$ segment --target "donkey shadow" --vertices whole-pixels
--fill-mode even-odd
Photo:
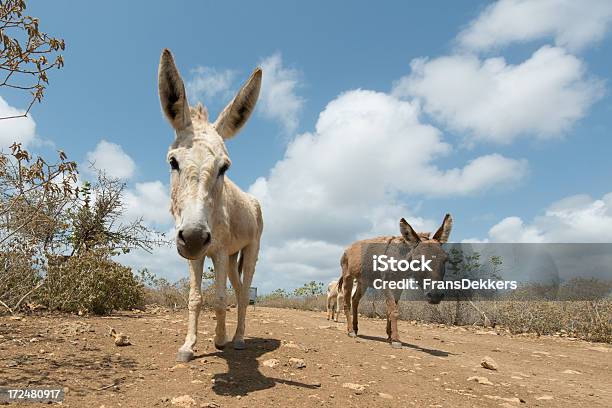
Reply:
[[[402,342],[402,347],[410,348],[415,350],[429,354],[433,356],[440,357],[447,357],[451,355],[455,355],[454,353],[448,352],[442,350],[425,348],[420,346],[408,343]],[[384,342],[389,344],[389,341],[385,338],[361,334],[357,336],[359,338],[372,341]]]
[[[259,364],[257,358],[280,347],[281,342],[278,339],[256,338],[245,338],[246,350],[233,350],[230,343],[225,350],[201,355],[195,357],[195,359],[215,356],[226,360],[228,367],[228,372],[224,373],[218,373],[213,376],[214,384],[212,388],[217,395],[230,396],[245,396],[252,392],[271,388],[279,383],[292,386],[313,389],[319,388],[321,386],[302,383],[294,381],[268,377],[263,374],[259,371]]]

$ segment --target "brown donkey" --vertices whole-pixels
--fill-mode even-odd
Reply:
[[[343,292],[345,299],[344,308],[347,324],[347,331],[349,336],[354,337],[358,334],[358,308],[359,302],[366,289],[374,287],[374,280],[378,278],[389,281],[398,279],[390,273],[373,272],[372,267],[371,256],[377,254],[376,249],[385,248],[385,254],[392,255],[398,259],[430,259],[429,270],[413,273],[409,276],[404,275],[400,278],[411,278],[421,284],[424,279],[443,280],[445,271],[445,264],[448,257],[440,245],[447,242],[452,228],[452,218],[450,214],[446,214],[443,223],[434,235],[430,238],[428,233],[416,233],[410,225],[402,218],[399,223],[401,236],[387,236],[358,241],[350,245],[344,252],[341,259],[342,276],[339,283],[339,289]],[[404,289],[390,289],[386,287],[382,289],[385,296],[388,339],[395,348],[401,347],[397,326],[398,313],[397,305]],[[432,304],[438,304],[442,299],[444,294],[433,289],[425,294],[428,302]],[[353,292],[353,282],[355,278],[356,288]]]
[[[177,361],[188,361],[194,357],[193,347],[196,343],[198,319],[202,302],[201,283],[205,256],[211,258],[214,265],[215,279],[215,299],[216,327],[214,342],[217,348],[222,349],[226,343],[226,286],[228,276],[237,296],[237,326],[233,341],[233,349],[245,349],[244,337],[246,310],[249,300],[249,289],[255,269],[263,226],[261,207],[255,198],[241,190],[225,174],[231,164],[224,141],[234,136],[246,122],[254,109],[260,91],[262,70],[256,69],[234,98],[220,114],[214,123],[209,123],[206,109],[200,103],[194,108],[189,107],[183,82],[169,50],[165,49],[161,56],[158,75],[159,94],[162,110],[175,132],[175,139],[168,151],[167,158],[171,172],[171,212],[175,218],[177,251],[189,261],[190,287],[188,310],[188,330],[186,338],[177,355]]]

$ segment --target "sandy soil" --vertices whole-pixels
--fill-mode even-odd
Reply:
[[[493,330],[471,329],[400,322],[400,332],[405,346],[394,350],[385,340],[384,320],[361,318],[359,339],[349,338],[344,331],[344,324],[326,321],[325,313],[256,307],[249,307],[247,350],[215,350],[211,340],[215,322],[211,311],[202,312],[197,357],[190,364],[178,364],[173,359],[186,331],[186,311],[174,312],[161,309],[124,313],[106,317],[83,317],[60,315],[25,316],[19,319],[0,316],[0,386],[21,387],[60,387],[67,391],[63,407],[257,407],[318,406],[393,407],[532,407],[612,407],[612,346],[556,337],[513,336]],[[118,348],[109,335],[109,326],[128,335],[133,345]],[[480,366],[485,355],[494,360],[499,370],[491,370]],[[235,314],[228,313],[230,331],[235,323]]]

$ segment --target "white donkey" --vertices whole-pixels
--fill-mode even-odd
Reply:
[[[171,212],[175,219],[176,233],[176,244],[179,254],[189,260],[190,284],[188,330],[184,344],[180,348],[177,355],[177,361],[189,361],[194,357],[193,347],[196,343],[198,319],[202,302],[201,283],[205,256],[212,259],[215,273],[215,298],[216,328],[214,342],[217,349],[223,349],[227,341],[225,324],[226,306],[226,282],[228,276],[236,293],[238,306],[237,326],[233,341],[233,349],[244,349],[245,314],[249,299],[249,290],[252,280],[258,255],[263,224],[260,206],[255,198],[239,189],[225,174],[231,164],[224,141],[234,136],[246,122],[254,109],[260,91],[262,72],[259,68],[255,70],[234,98],[220,114],[214,123],[209,123],[206,109],[200,103],[194,108],[189,107],[183,82],[169,50],[164,49],[161,56],[158,74],[159,95],[163,112],[174,129],[176,136],[168,151],[167,158],[171,171]]]
[[[333,280],[328,284],[327,291],[327,320],[333,320],[338,323],[338,317],[343,307],[344,299],[344,295],[343,291],[338,291],[338,280]]]

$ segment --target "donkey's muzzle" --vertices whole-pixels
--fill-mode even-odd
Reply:
[[[426,295],[427,302],[431,304],[439,304],[442,300],[444,297],[444,293],[440,292],[427,292]]]
[[[199,228],[185,228],[177,231],[176,243],[179,254],[188,259],[199,259],[203,257],[211,241],[211,234],[206,230]]]

